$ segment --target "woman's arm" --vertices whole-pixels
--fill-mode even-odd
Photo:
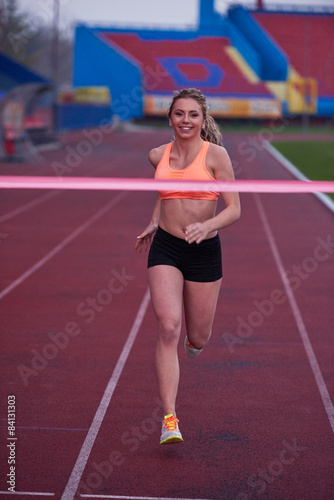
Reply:
[[[222,192],[221,195],[224,201],[225,208],[213,218],[206,221],[205,224],[209,232],[221,229],[230,225],[240,218],[241,211],[239,195],[237,192]],[[212,168],[215,179],[225,181],[231,181],[235,180],[232,164],[228,154],[225,148],[219,147],[213,148],[211,160],[213,164],[213,168]]]
[[[145,252],[148,250],[151,244],[154,235],[158,227],[160,216],[161,200],[159,194],[155,205],[150,223],[147,227],[138,237],[135,245],[135,249],[141,252],[144,247]],[[148,157],[151,164],[156,168],[161,158],[165,145],[152,149],[149,153]]]
[[[237,192],[228,192],[224,193],[221,193],[226,207],[214,217],[202,223],[196,223],[189,225],[186,229],[186,240],[190,243],[194,242],[199,243],[205,239],[209,233],[227,227],[239,219],[241,211],[239,196]],[[230,181],[235,179],[231,161],[225,149],[219,146],[211,145],[210,158],[208,153],[207,166],[212,172],[216,180]]]
[[[145,252],[148,250],[151,244],[154,235],[158,227],[160,217],[160,213],[161,201],[159,194],[153,211],[151,220],[149,224],[145,230],[137,237],[137,240],[135,245],[135,249],[141,252],[144,247]]]

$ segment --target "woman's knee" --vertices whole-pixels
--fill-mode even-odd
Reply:
[[[179,319],[175,318],[163,318],[158,320],[159,332],[159,338],[163,343],[168,345],[170,344],[177,343],[179,339],[181,327],[181,323]]]

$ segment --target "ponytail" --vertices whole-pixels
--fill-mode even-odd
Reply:
[[[216,122],[211,115],[207,115],[205,121],[205,128],[202,130],[201,135],[202,139],[211,143],[216,144],[222,146],[222,135],[218,126]]]
[[[205,128],[201,130],[201,135],[202,139],[211,143],[223,146],[222,145],[222,135],[218,126],[216,122],[213,117],[208,114],[208,109],[207,102],[205,97],[200,90],[193,88],[186,89],[182,89],[174,94],[173,99],[168,110],[168,116],[170,117],[173,107],[176,101],[181,98],[192,98],[197,101],[200,105],[202,109],[203,115],[205,122]]]

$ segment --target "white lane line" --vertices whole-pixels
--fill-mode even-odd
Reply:
[[[290,172],[293,176],[302,181],[309,181],[311,180],[307,177],[291,162],[270,143],[268,142],[264,142],[264,148],[284,167]],[[334,212],[334,202],[331,197],[324,193],[318,192],[312,192],[330,211]]]
[[[93,223],[97,221],[100,218],[124,198],[128,193],[123,192],[120,193],[91,217],[74,231],[42,258],[4,289],[0,293],[0,300],[4,298],[7,295],[14,289],[22,283],[36,271],[39,269],[58,253],[72,241],[89,227]]]
[[[253,194],[258,211],[275,261],[289,301],[298,329],[316,382],[333,432],[334,434],[334,407],[329,394],[316,357],[313,349],[300,311],[293,292],[290,286],[289,280],[287,278],[279,251],[261,201],[259,195],[254,193]]]
[[[13,217],[22,213],[58,195],[63,192],[65,191],[63,190],[53,190],[53,191],[46,193],[27,203],[1,216],[0,217],[0,223],[2,223],[8,220]]]
[[[83,473],[91,451],[98,433],[117,384],[122,372],[139,330],[145,315],[150,299],[150,294],[148,287],[143,298],[136,317],[122,351],[104,393],[89,430],[71,474],[62,496],[60,500],[73,500]]]
[[[16,495],[35,496],[52,496],[56,495],[54,493],[42,492],[21,492],[17,491],[13,492],[7,491],[0,491],[0,495]]]
[[[131,496],[109,495],[97,495],[81,494],[80,496],[83,498],[92,498],[107,499],[128,500],[209,500],[207,499],[198,499],[178,498],[172,497],[174,498],[166,497],[155,497]]]

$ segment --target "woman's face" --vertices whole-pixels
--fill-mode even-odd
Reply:
[[[181,138],[192,138],[196,136],[200,136],[201,131],[205,124],[203,113],[201,106],[194,98],[180,98],[175,102],[170,115],[169,124],[174,128],[175,136],[179,136]]]

